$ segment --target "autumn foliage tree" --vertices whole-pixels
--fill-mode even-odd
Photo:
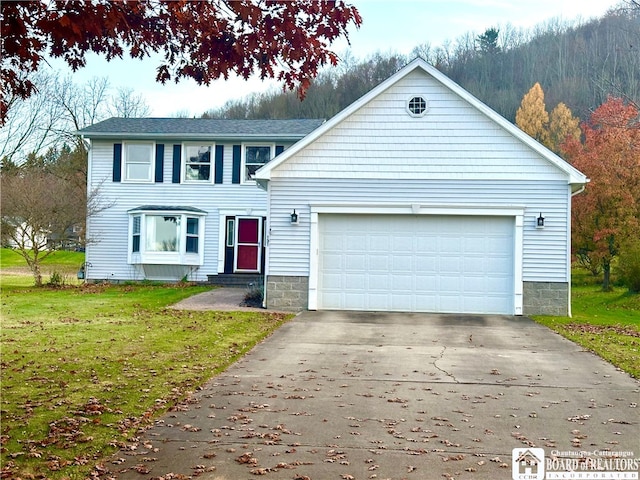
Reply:
[[[548,137],[547,146],[556,153],[564,155],[563,146],[568,137],[578,141],[581,136],[581,132],[579,124],[579,119],[573,115],[571,111],[564,103],[560,102],[551,112],[549,118]]]
[[[528,93],[524,95],[521,104],[516,113],[516,123],[520,129],[559,155],[564,155],[562,146],[569,136],[575,139],[580,139],[579,120],[564,103],[560,102],[549,115],[546,109],[543,90],[539,83],[535,83]]]
[[[545,145],[548,143],[548,131],[549,115],[546,109],[543,90],[540,84],[536,82],[533,86],[524,96],[520,106],[516,112],[516,123],[518,127],[533,138]]]
[[[256,72],[263,78],[274,78],[282,82],[286,88],[297,89],[301,97],[321,66],[337,63],[338,57],[329,47],[339,37],[348,38],[347,27],[352,24],[359,27],[361,18],[356,8],[340,0],[271,0],[267,2],[255,0],[162,1],[158,0],[121,1],[101,0],[40,0],[40,1],[1,2],[1,48],[3,59],[0,69],[0,82],[3,87],[0,102],[0,126],[5,123],[8,106],[15,98],[28,98],[34,91],[32,76],[46,56],[63,58],[74,71],[86,64],[86,52],[94,52],[110,60],[127,54],[140,59],[159,53],[163,58],[157,68],[156,80],[163,83],[192,77],[197,83],[207,85],[214,80],[235,74],[246,79]]]
[[[594,270],[601,266],[604,273],[603,289],[610,289],[610,276],[612,261],[624,248],[633,248],[633,238],[637,241],[640,224],[640,112],[636,106],[624,103],[623,99],[610,97],[607,101],[594,111],[589,120],[582,125],[584,143],[571,137],[563,146],[572,164],[587,175],[591,180],[584,193],[575,196],[572,211],[572,235],[573,249],[579,260]]]

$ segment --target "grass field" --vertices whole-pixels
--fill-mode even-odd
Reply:
[[[610,292],[603,292],[601,288],[601,280],[577,269],[573,274],[572,297],[572,317],[535,316],[534,320],[548,327],[605,359],[636,378],[640,378],[640,294],[629,294],[626,288],[619,287]]]
[[[56,251],[46,257],[42,262],[41,267],[41,271],[43,278],[43,283],[49,282],[52,274],[56,273],[61,276],[64,284],[78,285],[82,282],[77,279],[77,272],[83,263],[85,258],[84,253],[80,252],[64,251],[60,251]],[[13,282],[20,281],[26,285],[33,284],[33,278],[30,270],[24,258],[11,249],[5,248],[0,248],[0,269],[3,273],[0,277],[0,281],[6,281],[7,277],[14,277],[18,276],[23,278],[20,280],[14,278]]]
[[[166,307],[188,296],[204,291],[208,287],[188,285],[76,285],[75,272],[85,259],[80,253],[58,252],[45,263],[50,270],[69,273],[69,282],[61,287],[35,288],[21,259],[3,248],[1,255],[2,333],[2,391],[0,440],[3,478],[84,479],[120,447],[133,440],[138,429],[145,426],[161,413],[174,406],[288,320],[288,316],[256,312],[187,312],[174,310]],[[578,272],[573,287],[573,317],[535,317],[537,321],[591,350],[632,375],[640,379],[640,296],[627,294],[623,289],[602,293],[595,279]]]
[[[166,306],[211,287],[187,285],[91,285],[35,288],[29,276],[3,274],[1,286],[2,302],[2,392],[0,440],[3,478],[22,478],[83,479],[110,454],[135,436],[135,432],[159,414],[181,402],[193,391],[245,353],[289,318],[285,315],[259,312],[185,312],[171,309]],[[76,269],[77,257],[69,261]],[[3,273],[6,264],[3,253]]]

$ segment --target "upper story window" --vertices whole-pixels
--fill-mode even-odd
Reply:
[[[154,145],[153,143],[132,142],[134,143],[124,143],[124,180],[134,182],[151,182],[152,180]]]
[[[211,182],[213,178],[212,157],[213,146],[204,144],[186,144],[183,149],[184,153],[184,167],[183,180],[186,182]]]
[[[244,173],[243,182],[249,182],[254,180],[256,171],[271,160],[274,156],[275,145],[271,144],[254,144],[252,145],[244,145],[243,150],[243,171]]]

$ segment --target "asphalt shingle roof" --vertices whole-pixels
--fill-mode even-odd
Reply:
[[[182,118],[123,118],[113,117],[82,129],[78,133],[90,138],[107,137],[140,137],[150,138],[157,137],[230,138],[302,138],[319,126],[324,123],[324,119],[258,120],[202,119]]]

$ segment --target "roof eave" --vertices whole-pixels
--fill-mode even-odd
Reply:
[[[228,134],[202,133],[142,133],[120,132],[84,132],[80,131],[75,134],[91,139],[103,139],[107,140],[118,139],[125,140],[129,139],[136,140],[147,139],[152,140],[163,139],[189,141],[190,140],[214,140],[223,141],[227,140],[234,141],[248,141],[266,140],[275,141],[279,140],[284,141],[297,141],[305,137],[306,134]]]

